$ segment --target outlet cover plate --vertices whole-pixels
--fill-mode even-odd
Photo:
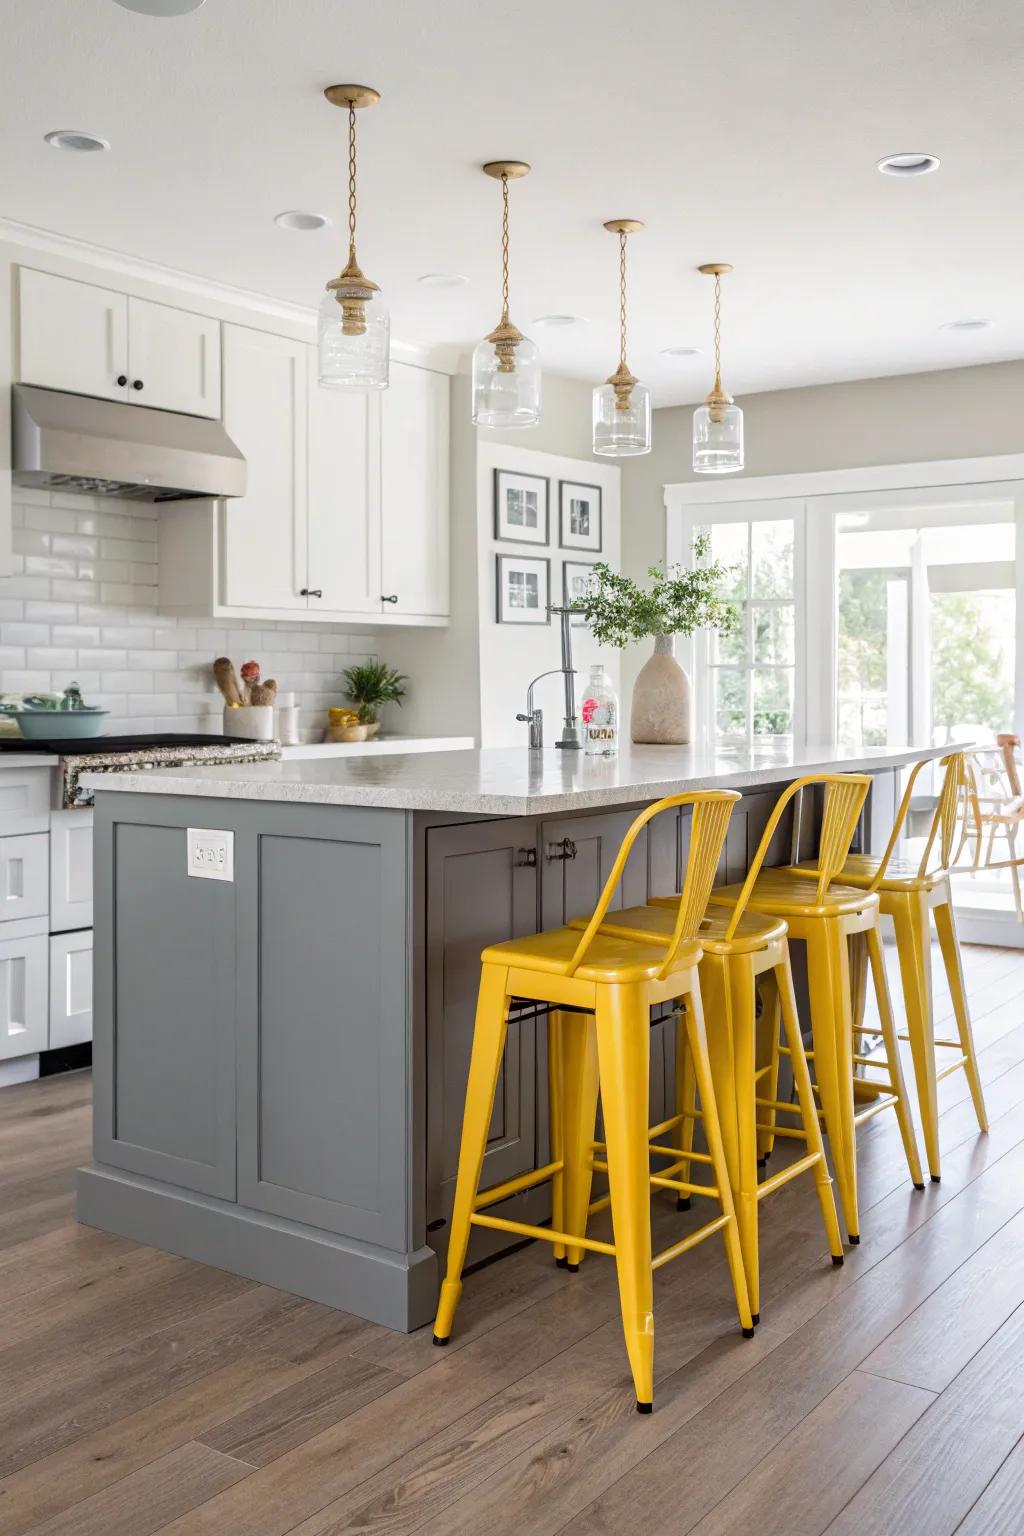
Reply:
[[[229,830],[188,827],[187,832],[188,860],[186,869],[190,877],[219,880],[233,882],[234,876],[233,862],[234,834]]]

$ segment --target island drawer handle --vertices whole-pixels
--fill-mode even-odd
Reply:
[[[314,589],[304,588],[300,590],[300,595],[309,597],[322,598],[323,593],[321,589]]]
[[[561,841],[549,843],[547,857],[549,861],[574,860],[577,855],[577,847],[573,840],[565,836]]]
[[[524,867],[535,868],[537,864],[537,852],[535,848],[519,848],[517,852],[516,867]]]
[[[397,604],[399,599],[397,594],[388,595],[384,594],[381,598],[382,603]]]

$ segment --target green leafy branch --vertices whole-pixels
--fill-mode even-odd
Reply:
[[[645,588],[602,562],[596,563],[586,590],[572,605],[600,643],[622,648],[630,642],[661,635],[691,635],[699,629],[714,629],[723,634],[734,633],[740,620],[736,609],[723,598],[721,590],[734,568],[718,560],[707,561],[711,543],[708,532],[697,533],[693,543],[694,567],[653,565],[648,568],[651,585]]]

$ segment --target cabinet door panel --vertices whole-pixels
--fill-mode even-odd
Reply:
[[[382,594],[395,600],[385,611],[399,615],[447,616],[449,607],[449,381],[446,375],[392,362],[390,387],[382,396],[381,456],[382,540]]]
[[[542,928],[556,927],[574,918],[588,916],[594,911],[605,881],[610,873],[623,838],[634,818],[633,811],[545,821],[541,828],[542,908]],[[637,839],[612,904],[613,909],[643,903],[647,898],[648,829],[644,828]]]
[[[5,940],[0,936],[0,1060],[38,1052],[47,1049],[48,1023],[48,937],[45,931],[31,936]]]
[[[128,299],[128,325],[129,399],[140,404],[200,416],[220,417],[221,409],[220,326],[217,320],[162,304],[132,298]]]
[[[18,378],[25,383],[117,400],[128,399],[129,385],[116,382],[127,375],[127,297],[111,290],[22,267],[20,271],[20,364]]]
[[[301,590],[307,587],[307,489],[306,480],[307,348],[300,342],[228,324],[223,333],[224,425],[248,462],[246,496],[223,503],[221,556],[223,575],[223,601],[227,606],[305,611],[308,602]]]
[[[30,835],[0,838],[0,922],[47,915],[49,900],[48,837],[44,832]]]
[[[91,928],[93,919],[92,880],[93,810],[84,808],[51,813],[50,838],[50,932],[58,932]]]
[[[56,1049],[90,1041],[93,1033],[92,978],[93,936],[91,931],[51,936],[49,958],[49,1049]]]
[[[532,824],[510,821],[434,828],[427,832],[426,955],[427,1030],[428,1220],[448,1220],[453,1200],[480,969],[480,953],[486,945],[536,932],[536,869],[526,859],[534,849]],[[510,1024],[482,1176],[483,1185],[492,1185],[535,1167],[535,1023]],[[481,1245],[474,1241],[472,1252],[478,1256]]]
[[[309,602],[313,612],[377,613],[381,611],[381,549],[379,465],[380,400],[377,394],[354,394],[320,387],[316,380],[316,351],[310,348],[309,415],[309,588],[322,591],[322,596]]]

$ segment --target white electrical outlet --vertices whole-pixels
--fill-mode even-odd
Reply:
[[[187,869],[189,877],[233,881],[233,832],[228,830],[188,827],[187,832],[188,862]]]

